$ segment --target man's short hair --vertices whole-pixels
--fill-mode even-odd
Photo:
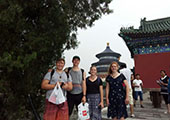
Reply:
[[[139,72],[138,74],[134,75],[136,76],[140,76]]]
[[[65,64],[65,59],[64,58],[60,58],[56,60],[56,62],[63,61]]]
[[[74,56],[72,60],[78,59],[79,61],[80,59],[80,57],[78,56]]]
[[[120,67],[121,69],[126,68],[127,68],[126,64],[121,64]]]

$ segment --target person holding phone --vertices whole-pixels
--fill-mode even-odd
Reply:
[[[161,77],[160,80],[157,80],[158,85],[160,85],[161,89],[161,95],[162,95],[164,100],[167,107],[167,111],[163,112],[166,114],[168,113],[168,81],[169,77],[167,75],[165,70],[161,70],[160,73]]]
[[[169,77],[168,84],[168,112],[170,115],[170,79]]]

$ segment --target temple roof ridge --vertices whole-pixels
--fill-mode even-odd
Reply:
[[[131,26],[127,28],[123,27],[120,29],[120,33],[127,33],[131,34],[140,33],[138,34],[143,33],[147,33],[158,32],[170,30],[170,17],[165,17],[167,18],[162,18],[151,20],[146,20],[146,18],[141,19],[140,25],[138,29],[134,29],[134,28],[135,27]]]
[[[170,29],[170,17],[165,17],[167,18],[161,18],[153,20],[150,20],[146,21],[146,18],[142,19],[141,20],[141,24],[139,28],[141,28],[143,32],[144,31],[148,31],[149,32],[154,31],[158,31]]]
[[[145,17],[142,19],[140,20],[145,22],[146,23],[150,23],[148,24],[153,23],[158,23],[168,21],[170,21],[170,17],[162,18],[160,18],[152,20],[146,20],[146,17]]]

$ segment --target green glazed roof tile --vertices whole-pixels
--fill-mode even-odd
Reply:
[[[146,18],[142,19],[141,18],[140,27],[138,29],[134,29],[134,28],[133,26],[126,28],[121,27],[123,28],[121,28],[120,33],[134,34],[139,33],[147,33],[158,32],[170,30],[170,17],[166,17],[168,18],[163,18],[154,20],[146,21]]]

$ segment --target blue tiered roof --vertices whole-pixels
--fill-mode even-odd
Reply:
[[[119,59],[121,55],[120,54],[115,52],[110,49],[109,43],[107,43],[107,45],[106,49],[102,52],[96,55],[96,57],[100,60],[98,62],[91,64],[97,67],[98,74],[99,73],[106,73],[108,70],[110,64],[114,61],[118,62],[119,65],[124,64],[126,63],[119,62]]]

